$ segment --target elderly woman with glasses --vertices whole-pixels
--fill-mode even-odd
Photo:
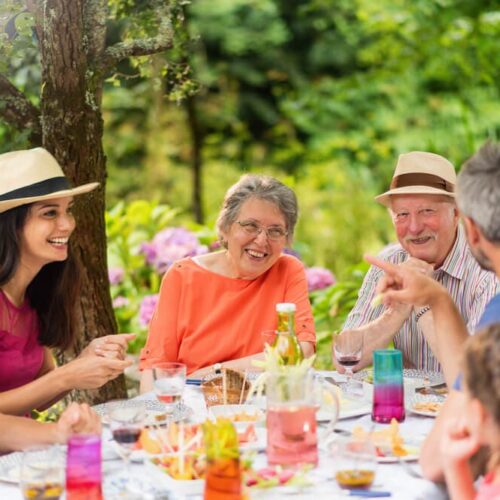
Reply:
[[[186,363],[188,374],[203,377],[215,364],[235,369],[251,368],[251,361],[262,354],[263,346],[262,331],[276,327],[275,304],[282,302],[296,303],[296,333],[305,357],[312,355],[315,348],[314,324],[308,297],[306,277],[302,263],[294,257],[283,253],[285,246],[291,242],[298,214],[297,200],[292,190],[274,178],[261,175],[244,175],[227,193],[216,224],[223,251],[184,259],[173,264],[163,279],[158,304],[151,323],[147,343],[141,354],[140,367],[142,371],[141,391],[151,390],[151,369],[157,362],[172,361]]]

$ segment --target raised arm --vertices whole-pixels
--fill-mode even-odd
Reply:
[[[365,256],[368,262],[381,268],[387,275],[380,280],[377,291],[383,295],[383,303],[388,306],[394,303],[412,304],[421,307],[429,305],[432,311],[433,327],[432,331],[434,336],[430,343],[435,345],[435,355],[442,366],[447,385],[451,387],[459,372],[459,363],[464,343],[468,337],[468,331],[460,314],[453,301],[445,288],[431,278],[415,270],[394,265],[370,256]]]

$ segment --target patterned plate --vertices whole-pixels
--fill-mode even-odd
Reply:
[[[109,405],[115,405],[121,407],[132,407],[136,405],[145,403],[147,412],[146,425],[150,425],[161,424],[163,419],[160,418],[165,412],[163,404],[156,399],[138,400],[131,399],[131,400],[114,401],[93,406],[93,409],[101,416],[103,424],[108,424],[106,412]],[[181,402],[174,410],[173,414],[169,414],[169,420],[177,422],[181,421],[191,416],[193,410]]]
[[[429,383],[430,384],[435,384],[442,383],[444,380],[443,374],[441,372],[437,372],[414,369],[403,369],[403,378],[417,378]],[[373,369],[364,369],[354,374],[352,378],[370,383],[373,383]]]

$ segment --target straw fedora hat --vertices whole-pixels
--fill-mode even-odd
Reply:
[[[95,182],[82,185],[74,188],[70,187],[69,183],[56,159],[46,150],[41,147],[28,150],[14,151],[0,155],[0,213],[19,206],[45,200],[82,194],[93,190],[100,184]]]
[[[388,207],[391,195],[417,194],[424,194],[443,195],[455,198],[456,173],[453,164],[443,157],[434,153],[415,151],[399,155],[395,171],[388,191],[375,197],[376,201]]]

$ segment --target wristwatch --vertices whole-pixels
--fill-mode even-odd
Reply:
[[[431,309],[430,306],[426,306],[422,308],[415,314],[415,321],[418,322],[421,317],[427,312]]]

